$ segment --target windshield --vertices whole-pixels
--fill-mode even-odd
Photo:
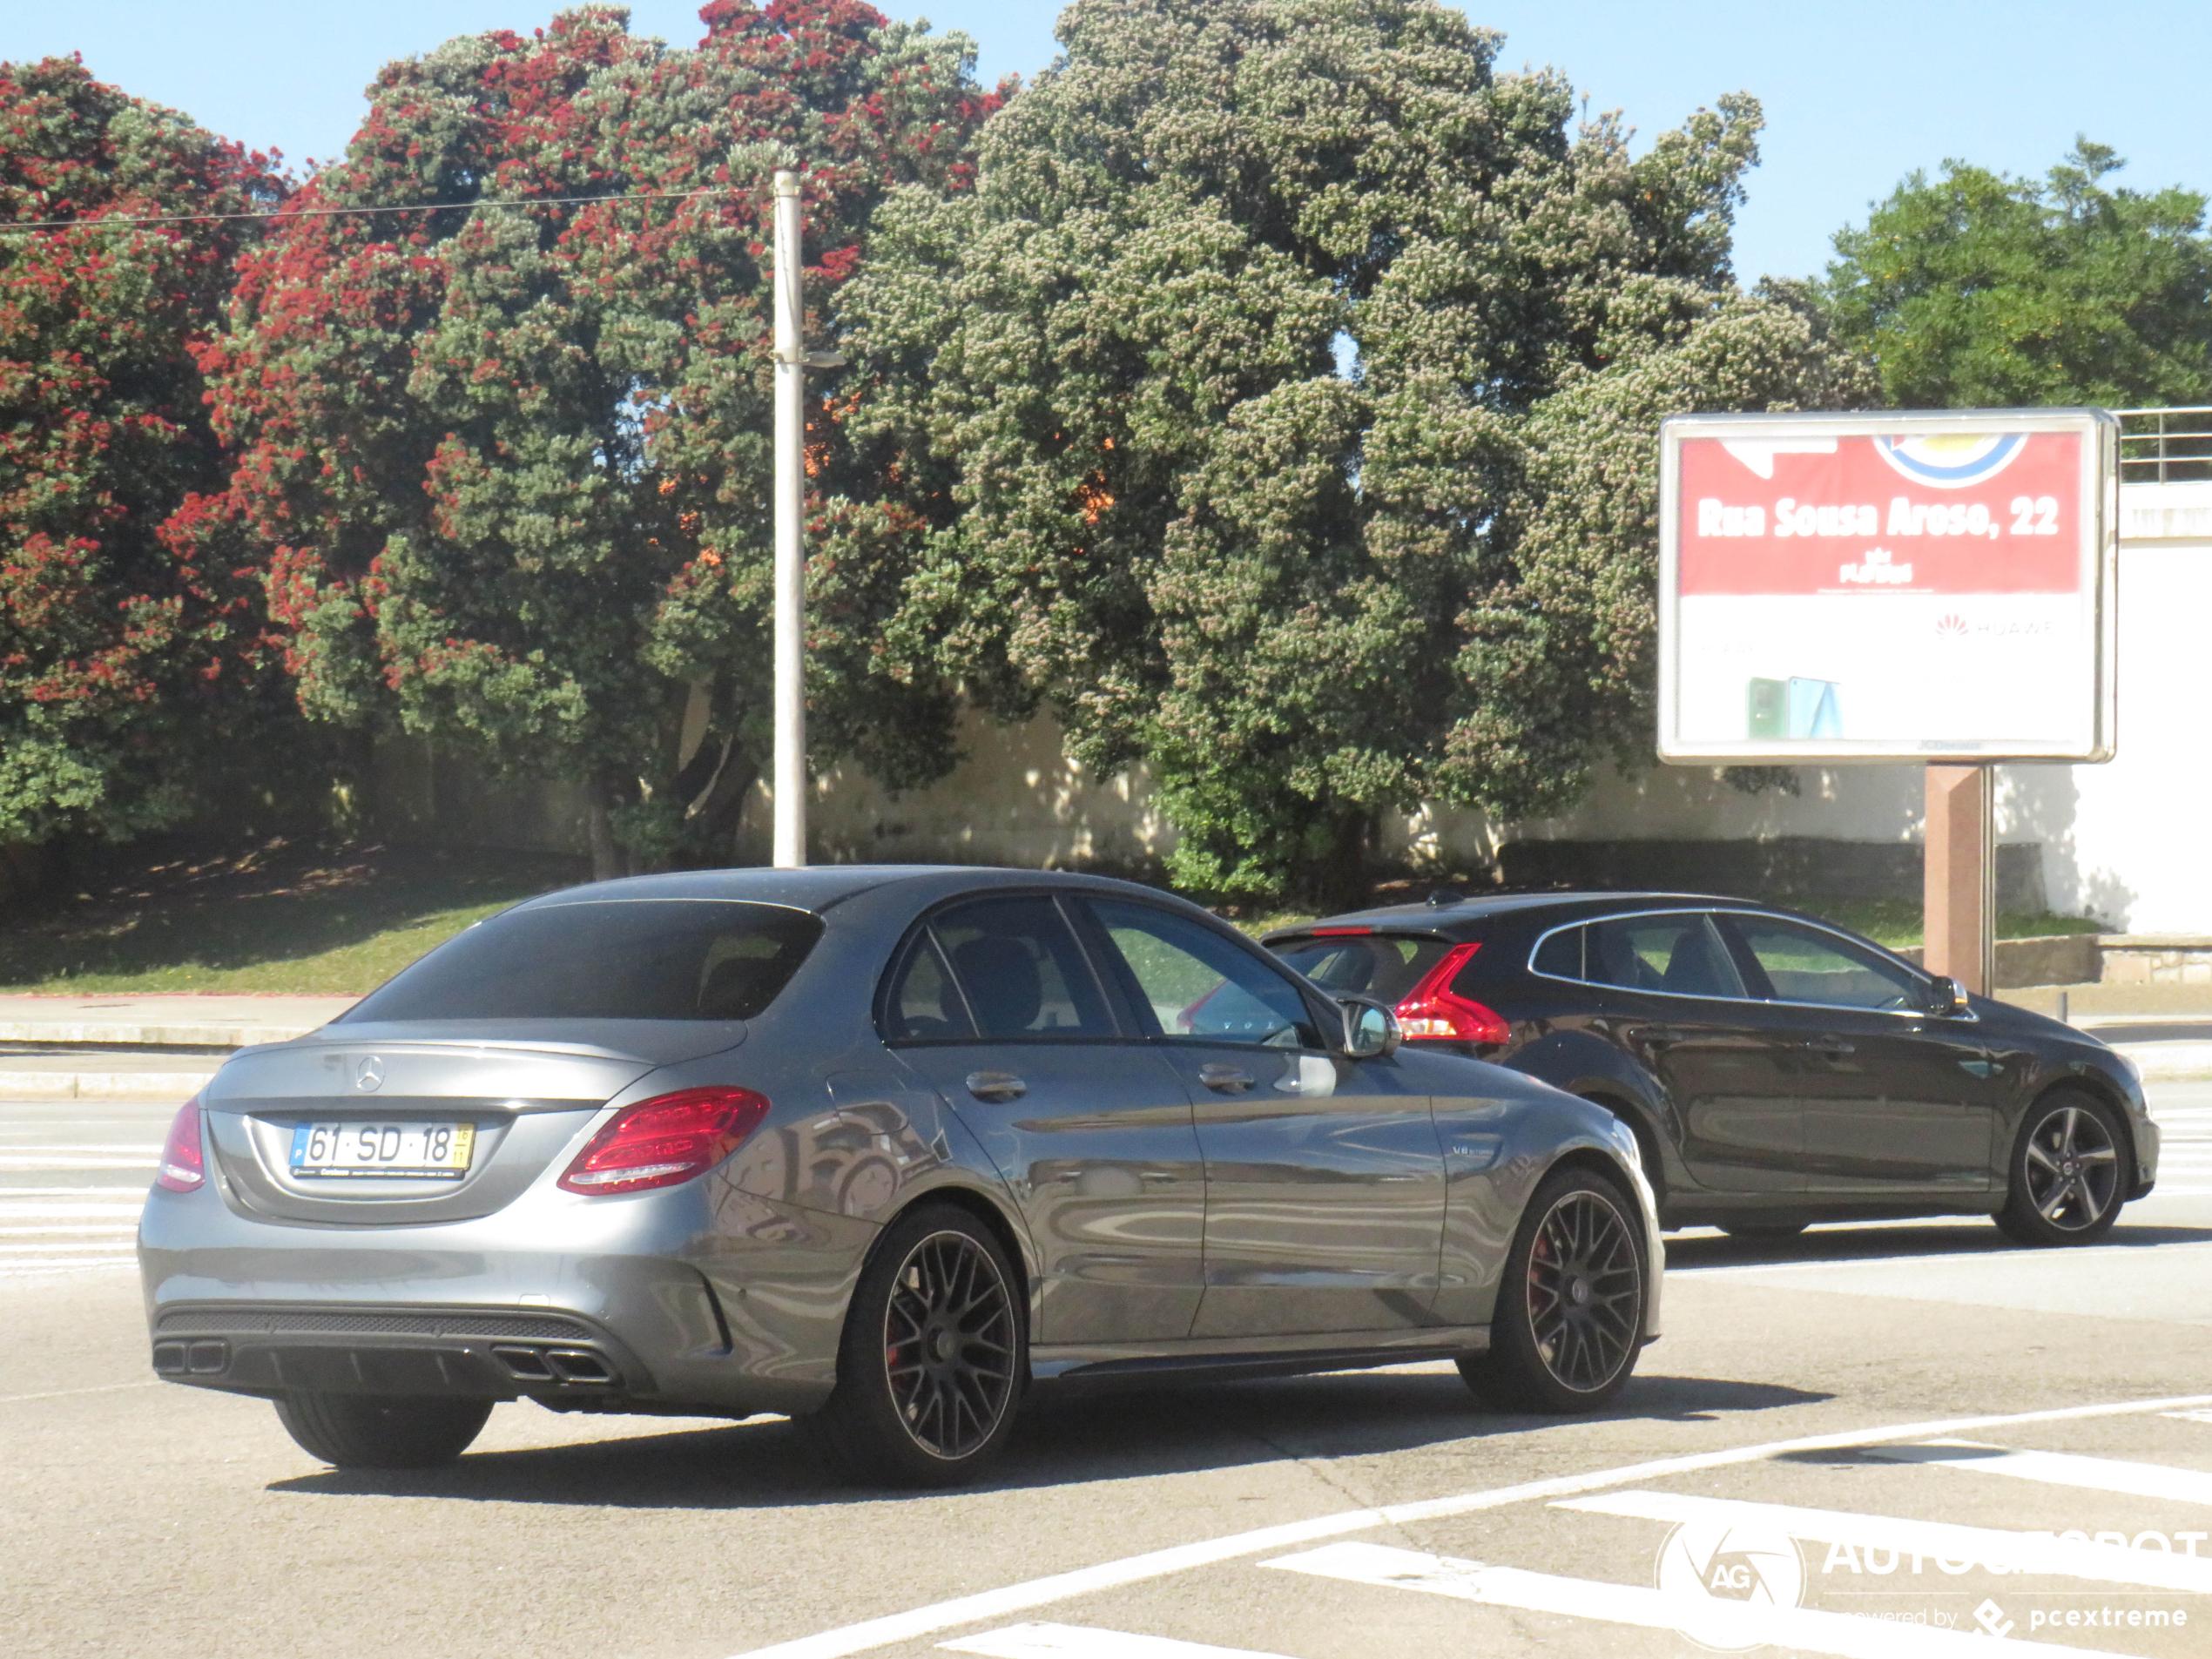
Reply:
[[[478,922],[408,968],[341,1016],[347,1022],[564,1018],[581,1020],[725,1021],[752,1019],[766,1009],[806,957],[823,929],[815,915],[787,907],[738,900],[584,900],[521,908]]]
[[[1320,937],[1289,942],[1277,949],[1277,955],[1305,977],[1332,993],[1365,993],[1395,1003],[1404,998],[1451,948],[1448,941],[1433,938],[1367,934]]]

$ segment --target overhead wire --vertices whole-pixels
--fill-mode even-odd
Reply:
[[[727,187],[680,192],[639,192],[516,199],[496,199],[444,203],[280,209],[273,212],[91,217],[37,221],[0,222],[0,233],[84,228],[120,228],[170,225],[401,213],[438,212],[482,208],[515,208],[637,201],[684,200],[747,195],[747,191]]]

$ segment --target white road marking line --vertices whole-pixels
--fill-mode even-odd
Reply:
[[[160,1386],[160,1379],[147,1379],[125,1383],[0,1397],[0,1404],[13,1404]]]
[[[1974,1263],[1999,1263],[2013,1269],[2030,1262],[2071,1263],[2115,1256],[2136,1258],[2142,1246],[2125,1244],[2083,1245],[2060,1253],[2025,1251],[2008,1244],[1993,1243],[1988,1249],[1966,1252],[1903,1256],[1886,1254],[1769,1263],[1723,1264],[1707,1266],[1667,1266],[1668,1276],[1683,1275],[1746,1277],[1832,1269],[1870,1267],[1919,1269]],[[2212,1241],[2158,1245],[2161,1258],[2167,1260],[2182,1252],[2212,1252]]]
[[[1260,1565],[1376,1586],[1425,1591],[1474,1602],[1649,1629],[1677,1630],[1692,1625],[1702,1642],[1730,1649],[1774,1644],[1851,1659],[1911,1659],[1914,1656],[1971,1656],[2002,1653],[2050,1655],[2051,1645],[1831,1612],[1664,1593],[1645,1587],[1530,1572],[1368,1543],[1346,1541]],[[2121,1659],[2094,1649],[2067,1647],[2067,1654]]]
[[[135,1258],[128,1256],[107,1257],[46,1260],[33,1265],[18,1263],[0,1265],[0,1279],[20,1279],[83,1269],[136,1267]]]
[[[39,1156],[71,1152],[148,1155],[158,1157],[162,1150],[160,1143],[35,1143],[18,1146],[0,1147],[0,1159],[20,1156]]]
[[[2150,1464],[2071,1454],[2006,1449],[1952,1439],[1918,1445],[1884,1447],[1869,1453],[1883,1460],[1956,1467],[2051,1484],[2212,1507],[2212,1474]]]
[[[158,1157],[122,1159],[108,1157],[73,1157],[66,1158],[30,1159],[10,1159],[0,1157],[0,1174],[43,1173],[64,1173],[84,1170],[143,1170],[158,1167]]]
[[[1951,1563],[1979,1563],[1992,1571],[2061,1575],[2106,1582],[2201,1593],[2212,1592],[2212,1558],[2136,1550],[2123,1545],[2065,1541],[2050,1533],[2020,1532],[1887,1516],[1649,1491],[1629,1491],[1558,1502],[1555,1507],[1671,1523],[1702,1521],[1778,1531],[1797,1539],[1879,1549]]]
[[[745,1651],[735,1659],[836,1659],[1095,1593],[1259,1553],[1381,1527],[1446,1518],[1525,1502],[1567,1497],[1808,1451],[1835,1450],[2033,1423],[2155,1413],[2212,1406],[2212,1394],[2046,1409],[2042,1411],[1838,1432],[1694,1453],[1439,1499],[1339,1513],[1157,1550],[963,1596]]]
[[[2175,1420],[2203,1422],[2212,1422],[2212,1410],[2188,1410],[2161,1413],[2165,1417]]]
[[[126,1203],[0,1204],[0,1210],[13,1217],[134,1217],[143,1211],[143,1201],[133,1200]]]
[[[130,1252],[135,1250],[134,1240],[107,1244],[85,1240],[72,1240],[67,1243],[0,1244],[0,1258],[13,1264],[51,1257],[56,1252],[86,1254],[98,1252],[104,1255]]]
[[[0,1237],[18,1237],[60,1235],[89,1238],[120,1235],[127,1237],[135,1236],[135,1228],[127,1224],[103,1225],[50,1225],[18,1226],[0,1224]]]
[[[0,1186],[0,1202],[41,1197],[104,1197],[119,1200],[126,1198],[133,1202],[143,1202],[143,1190],[135,1184],[111,1184],[103,1185],[56,1185]]]
[[[1278,1656],[1161,1637],[1050,1623],[1024,1623],[972,1637],[938,1644],[941,1649],[987,1656],[991,1659],[1283,1659]]]

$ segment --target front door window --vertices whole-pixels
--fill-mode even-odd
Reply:
[[[1193,1335],[1219,1339],[1398,1330],[1427,1322],[1434,1298],[1445,1208],[1444,1162],[1420,1062],[1351,1060],[1325,1052],[1304,993],[1272,963],[1197,921],[1150,905],[1095,897],[1086,900],[1130,1000],[1159,1031],[1157,1048],[1178,1070],[1192,1103],[1206,1169],[1205,1288]]]

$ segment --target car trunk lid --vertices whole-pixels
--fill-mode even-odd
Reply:
[[[402,1225],[466,1220],[498,1211],[534,1183],[609,1101],[658,1067],[733,1047],[745,1035],[741,1022],[505,1022],[334,1024],[294,1042],[240,1051],[213,1078],[200,1096],[226,1197],[238,1207],[268,1218],[304,1223]],[[353,1162],[368,1129],[379,1130],[385,1150],[432,1148],[466,1166],[438,1174],[417,1172],[383,1176],[374,1161]],[[342,1144],[345,1174],[308,1174],[295,1167],[309,1156],[327,1169]]]

